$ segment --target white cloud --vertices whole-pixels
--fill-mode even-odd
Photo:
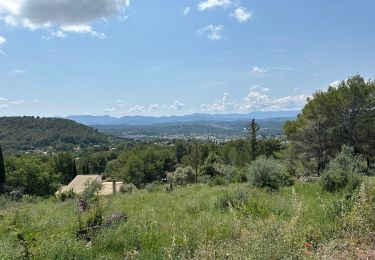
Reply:
[[[252,73],[257,75],[262,74],[268,71],[267,70],[267,69],[262,68],[255,66],[252,68]]]
[[[204,0],[206,1],[201,1],[198,5],[198,9],[201,11],[203,11],[207,9],[211,9],[217,7],[229,7],[232,3],[232,1],[230,0]]]
[[[3,108],[9,108],[13,106],[18,106],[23,104],[27,102],[26,101],[21,99],[17,100],[15,100],[11,101],[5,98],[0,97],[0,109]]]
[[[184,104],[177,100],[176,100],[169,108],[176,111],[181,110],[184,106]]]
[[[31,30],[60,28],[62,32],[88,33],[103,39],[103,34],[98,33],[91,28],[90,24],[99,19],[104,19],[118,15],[123,15],[125,11],[130,5],[130,0],[97,0],[93,1],[83,0],[0,0],[0,19],[9,26],[15,27],[20,26]],[[63,30],[63,27],[72,29],[72,26],[83,28],[85,25],[87,29],[73,30]]]
[[[80,25],[75,25],[61,26],[61,30],[64,32],[71,33],[85,33],[90,34],[101,39],[104,39],[108,37],[103,33],[101,33],[94,31],[92,27],[88,25],[82,24]]]
[[[214,40],[220,40],[223,38],[222,33],[223,29],[224,31],[224,26],[222,25],[208,25],[208,26],[198,29],[197,33],[204,35],[209,39]]]
[[[186,16],[190,13],[191,8],[189,7],[185,7],[183,11],[183,15]]]
[[[340,80],[336,80],[336,81],[330,83],[329,86],[337,88],[340,84],[342,82]]]
[[[159,107],[159,105],[157,104],[151,104],[150,106],[149,104],[148,111],[151,112],[157,110]]]
[[[252,12],[248,11],[246,8],[242,7],[237,7],[233,13],[231,13],[231,16],[235,18],[238,22],[242,23],[248,21],[252,16]]]
[[[21,75],[26,73],[26,71],[24,70],[19,69],[15,69],[15,70],[10,71],[9,70],[8,75],[13,76]]]
[[[59,30],[55,32],[51,32],[51,35],[58,38],[66,38],[67,36],[65,33],[60,30]]]
[[[135,105],[129,109],[128,112],[131,113],[140,113],[142,112],[144,108],[142,106],[138,105]]]
[[[206,112],[212,112],[219,113],[232,111],[236,110],[237,106],[237,103],[230,100],[230,96],[231,97],[229,93],[225,92],[222,99],[218,100],[215,100],[214,103],[210,104],[202,104],[200,109]]]
[[[105,111],[103,112],[108,113],[112,113],[116,111],[116,108],[107,108],[103,110]]]
[[[211,104],[201,104],[201,110],[205,112],[223,113],[234,112],[241,112],[264,111],[275,111],[296,110],[301,109],[306,103],[307,96],[304,95],[288,96],[273,98],[266,94],[269,90],[268,88],[260,87],[256,85],[250,88],[248,93],[242,100],[236,101],[231,101],[229,93],[224,93],[222,100],[216,100]]]
[[[0,46],[6,43],[6,38],[2,36],[0,36]]]
[[[116,100],[116,106],[120,108],[124,108],[125,106],[124,102],[121,100]]]

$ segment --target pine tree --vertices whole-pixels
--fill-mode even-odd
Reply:
[[[260,129],[260,127],[258,123],[257,124],[254,118],[247,126],[246,128],[247,130],[247,138],[249,139],[251,147],[251,159],[252,161],[256,159],[258,150],[258,144],[257,133]]]
[[[5,180],[6,182],[5,170],[4,159],[3,157],[1,145],[0,146],[0,194],[4,194],[5,192]]]

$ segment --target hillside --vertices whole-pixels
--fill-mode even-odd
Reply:
[[[80,124],[70,120],[53,118],[25,117],[0,117],[0,142],[4,150],[10,152],[14,152],[34,150],[45,150],[49,149],[56,150],[63,150],[67,151],[71,150],[75,147],[83,148],[95,145],[108,145],[108,140],[107,136],[90,127]]]
[[[30,252],[35,259],[374,259],[375,249],[371,247],[372,239],[369,235],[373,228],[374,212],[370,204],[374,197],[374,182],[369,179],[362,192],[364,199],[356,194],[351,200],[345,199],[345,194],[334,194],[322,191],[316,183],[310,184],[299,183],[291,187],[286,187],[278,192],[269,192],[251,187],[245,184],[233,184],[227,187],[219,186],[196,185],[179,187],[173,192],[165,192],[165,186],[159,186],[154,189],[140,190],[130,194],[118,194],[114,196],[101,197],[97,205],[77,218],[77,200],[72,199],[62,202],[51,199],[39,200],[30,198],[21,202],[8,201],[0,196],[0,215],[3,219],[0,223],[0,259],[25,259],[25,252]],[[128,221],[121,221],[97,233],[90,233],[90,242],[76,238],[77,230],[93,219],[95,212],[102,212],[104,222],[117,214],[126,213]]]

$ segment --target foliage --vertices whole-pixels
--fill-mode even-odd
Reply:
[[[354,149],[351,147],[343,146],[341,151],[329,164],[326,170],[322,174],[321,180],[321,184],[324,190],[332,192],[336,192],[345,189],[349,191],[353,191],[359,186],[362,181],[362,176],[365,170],[366,166],[366,162],[359,156],[354,156]]]
[[[72,154],[67,152],[62,152],[57,154],[54,158],[54,171],[60,175],[60,182],[65,185],[69,183],[77,175],[77,171],[75,161]]]
[[[151,183],[155,181],[162,181],[166,179],[166,172],[174,171],[176,166],[175,157],[173,151],[168,147],[165,148],[153,145],[140,145],[130,150],[121,153],[116,160],[108,164],[105,173],[106,177],[112,177],[121,179],[128,183],[132,183],[138,187],[140,187],[148,183]]]
[[[60,192],[57,194],[57,199],[61,201],[65,201],[69,199],[73,199],[77,197],[77,195],[74,191],[73,189],[68,190],[70,191]]]
[[[71,151],[76,147],[84,148],[99,145],[108,146],[108,139],[106,135],[100,133],[94,129],[78,123],[68,120],[56,118],[25,117],[0,117],[0,140],[3,145],[3,150],[11,152],[35,150]]]
[[[134,184],[131,183],[129,184],[126,183],[122,185],[121,184],[120,191],[122,193],[133,193],[139,190],[137,188]]]
[[[194,183],[196,178],[195,172],[191,166],[187,166],[189,167],[184,167],[186,168],[179,167],[175,170],[173,178],[175,184],[179,185],[183,185],[187,184]]]
[[[7,177],[7,184],[12,187],[23,191],[23,193],[28,194],[42,196],[46,196],[52,194],[58,190],[59,186],[59,175],[54,172],[53,162],[50,157],[46,156],[30,154],[26,155],[11,157],[7,157],[5,163],[6,163]]]
[[[96,200],[98,194],[102,187],[102,183],[100,181],[92,180],[94,181],[89,181],[85,184],[86,186],[84,190],[80,196],[80,199],[89,203],[92,201]]]
[[[1,144],[0,146],[0,194],[6,193],[5,192],[5,188],[6,176],[4,160],[2,150]]]
[[[288,140],[292,141],[296,145],[297,153],[302,157],[304,162],[310,171],[319,173],[324,170],[329,160],[340,150],[342,145],[347,144],[353,147],[355,152],[363,154],[366,158],[369,166],[372,158],[375,154],[375,131],[373,131],[375,124],[375,110],[373,109],[375,104],[375,82],[371,81],[365,81],[361,76],[356,75],[341,83],[338,87],[334,87],[330,86],[326,92],[320,91],[315,92],[295,121],[289,121],[285,123],[284,130]]]
[[[286,171],[282,165],[274,159],[263,157],[265,156],[260,156],[249,166],[248,171],[248,178],[251,184],[256,187],[263,188],[268,188],[272,190],[278,190],[282,186],[287,185],[292,183],[289,176],[286,173]]]
[[[0,259],[22,259],[24,248],[17,238],[17,234],[22,234],[33,258],[38,259],[215,259],[322,259],[328,252],[328,259],[338,259],[331,254],[357,248],[371,248],[371,235],[375,231],[373,203],[375,199],[374,184],[368,177],[363,189],[355,192],[352,199],[348,200],[340,194],[321,191],[320,185],[298,183],[292,187],[284,187],[277,193],[271,193],[242,184],[232,184],[227,187],[218,186],[196,185],[181,187],[171,194],[161,190],[152,193],[142,190],[131,196],[119,193],[116,197],[101,197],[101,207],[97,214],[94,208],[82,216],[83,227],[90,223],[97,223],[101,216],[103,221],[123,208],[129,217],[129,221],[112,228],[104,230],[94,237],[89,244],[76,238],[77,223],[74,200],[69,200],[63,203],[48,199],[30,203],[21,201],[2,203],[0,227]],[[310,255],[306,255],[306,241],[310,244]]]
[[[260,129],[260,125],[253,119],[246,127],[247,133],[247,137],[249,140],[251,148],[251,159],[253,162],[256,158],[258,154],[259,150],[258,137],[258,133]]]

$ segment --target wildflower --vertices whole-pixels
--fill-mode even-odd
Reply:
[[[310,247],[312,245],[308,242],[306,242],[305,245],[306,247]]]
[[[306,250],[306,255],[309,255],[310,253],[310,251],[308,250]]]

